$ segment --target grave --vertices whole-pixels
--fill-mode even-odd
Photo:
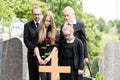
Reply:
[[[26,80],[27,72],[27,50],[22,40],[18,38],[12,38],[8,40],[4,41],[3,42],[1,37],[0,42],[0,80]]]
[[[99,73],[103,75],[104,76],[104,80],[120,80],[120,42],[110,42],[112,43],[107,43],[105,47],[104,53],[102,57],[102,59],[101,57],[98,64],[99,66]]]
[[[57,80],[57,74],[60,73],[70,73],[70,67],[66,66],[58,66],[58,60],[57,55],[58,53],[57,52],[53,52],[52,54],[51,52],[52,57],[51,62],[51,66],[39,66],[39,72],[50,72],[51,74],[51,80]]]
[[[7,40],[3,42],[3,48],[2,51],[3,49],[2,58],[2,80],[22,80],[22,44],[20,40],[16,38],[12,38],[14,39]]]

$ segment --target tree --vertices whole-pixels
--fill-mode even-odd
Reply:
[[[108,23],[108,27],[115,27],[118,31],[119,34],[120,32],[120,20],[116,20],[118,19],[114,20],[110,20]]]
[[[64,20],[63,13],[63,9],[67,6],[71,6],[75,10],[76,18],[81,21],[85,23],[86,29],[85,27],[86,31],[87,41],[88,46],[88,50],[89,56],[91,59],[95,56],[97,56],[101,53],[100,49],[100,45],[99,41],[101,40],[100,32],[95,28],[95,26],[97,22],[96,17],[94,15],[90,14],[84,13],[82,9],[83,3],[82,5],[82,0],[63,0],[65,1],[61,0],[48,0],[32,1],[33,0],[29,1],[25,0],[19,1],[15,0],[13,1],[9,1],[9,5],[13,5],[11,6],[12,7],[8,6],[8,4],[5,0],[2,4],[6,3],[6,7],[8,7],[12,10],[10,10],[13,15],[14,16],[9,15],[11,16],[10,22],[11,21],[13,17],[17,17],[18,18],[22,21],[24,19],[30,20],[32,19],[31,12],[31,8],[35,5],[37,5],[41,7],[43,11],[42,10],[43,14],[48,10],[50,10],[54,13],[56,25],[58,29],[59,30]],[[0,10],[4,9],[6,8],[2,6],[1,6]],[[0,13],[0,17],[5,15],[4,15]],[[8,17],[7,17],[8,19],[10,18]],[[6,16],[7,15],[9,14],[6,14]],[[47,7],[46,5],[47,3]],[[6,12],[7,13],[7,12],[5,9]],[[43,2],[40,2],[41,1]],[[2,18],[1,19],[2,21]]]
[[[83,7],[82,0],[69,0],[71,1],[66,0],[62,1],[64,0],[41,0],[46,3],[47,3],[47,4],[52,12],[55,14],[55,19],[58,30],[62,24],[64,20],[63,14],[63,10],[66,6],[70,6],[73,7],[74,11],[75,9],[76,18],[81,21],[85,23],[86,29],[87,42],[88,46],[88,52],[89,56],[91,59],[95,56],[97,56],[101,54],[100,45],[99,41],[101,40],[100,32],[98,30],[94,29],[95,24],[96,26],[97,21],[96,17],[94,15],[85,13],[83,11],[82,5]]]
[[[120,20],[118,20],[116,24],[116,28],[118,29],[118,33],[120,33]]]
[[[81,0],[79,0],[79,2],[78,4],[78,0],[40,0],[42,1],[46,3],[47,3],[47,4],[52,12],[53,12],[55,16],[55,20],[57,27],[57,28],[61,28],[59,27],[63,24],[60,23],[63,23],[64,19],[63,14],[63,10],[66,6],[70,6],[73,7],[74,11],[75,9],[76,17],[79,19],[81,19],[82,15],[82,11],[83,13],[82,8],[82,4]]]
[[[83,17],[82,19],[86,26],[86,33],[87,37],[88,51],[88,55],[90,59],[92,59],[96,56],[100,55],[101,53],[100,47],[101,33],[100,34],[99,29],[98,31],[96,27],[97,21],[96,17],[92,14],[85,13],[84,12]]]
[[[45,3],[38,1],[31,1],[23,0],[19,1],[17,0],[14,0],[10,1],[1,1],[0,4],[1,4],[0,7],[0,12],[1,10],[0,17],[0,23],[1,25],[0,30],[0,34],[4,33],[4,32],[8,33],[10,37],[11,33],[11,31],[12,25],[11,27],[12,23],[12,20],[14,20],[14,18],[19,18],[19,21],[20,19],[23,23],[24,19],[28,19],[26,20],[28,21],[32,19],[31,12],[31,10],[34,5],[40,6],[42,8],[42,12],[45,13],[48,9],[48,8]],[[8,32],[5,31],[5,29],[8,31]]]
[[[97,26],[96,26],[98,29],[99,30],[102,32],[104,32],[108,33],[108,27],[107,27],[105,22],[103,18],[100,17],[97,22]]]
[[[13,5],[14,7],[14,4],[10,2],[2,1],[0,3],[0,13],[1,11],[0,16],[0,20],[1,28],[0,26],[1,32],[0,30],[1,34],[0,32],[1,36],[4,31],[5,33],[5,25],[7,30],[8,28],[8,33],[11,34],[10,31],[10,27],[9,27],[12,21],[12,19],[15,15]]]
[[[31,10],[33,7],[34,6],[40,6],[42,10],[43,15],[48,9],[47,5],[44,3],[39,1],[35,1],[31,0],[33,1],[23,1],[19,2],[21,1],[16,1],[17,4],[15,4],[15,11],[14,11],[16,15],[17,18],[22,19],[23,18],[28,20],[28,21],[32,20],[31,11]]]
[[[109,19],[108,26],[109,27],[114,27],[115,25],[114,21],[110,20]]]

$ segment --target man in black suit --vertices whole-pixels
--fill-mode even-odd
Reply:
[[[74,28],[74,36],[77,37],[82,40],[82,42],[84,46],[84,62],[87,63],[88,63],[88,55],[87,51],[86,38],[85,31],[85,27],[83,23],[78,21],[77,19],[76,21],[75,14],[73,8],[70,7],[70,6],[66,6],[68,7],[65,7],[63,11],[65,20],[67,21],[63,24],[62,24],[60,32],[60,41],[64,38],[62,34],[62,29],[64,25],[65,24],[70,25]]]
[[[32,12],[33,20],[29,22],[24,25],[24,35],[23,33],[24,38],[24,42],[26,46],[28,49],[27,57],[28,61],[28,65],[29,75],[29,80],[39,80],[39,76],[38,67],[36,63],[36,56],[34,54],[34,47],[35,49],[34,39],[36,31],[38,24],[40,24],[41,14],[42,16],[41,8],[37,6],[34,6],[32,10]]]

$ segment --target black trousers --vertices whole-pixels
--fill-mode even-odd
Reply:
[[[32,58],[28,60],[28,64],[29,76],[29,80],[39,80],[39,76],[38,67],[36,63],[36,57],[32,56]],[[30,57],[29,56],[29,58],[30,58]]]

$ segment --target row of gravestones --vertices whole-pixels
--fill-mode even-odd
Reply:
[[[27,72],[27,62],[26,58],[27,54],[26,52],[27,50],[23,43],[21,39],[15,38],[14,38],[4,41],[3,42],[1,37],[0,39],[0,80],[26,80]]]
[[[27,62],[26,55],[27,57],[26,51],[27,51],[25,46],[24,45],[22,40],[17,38],[13,38],[9,40],[4,41],[3,42],[1,38],[0,39],[0,80],[26,80],[27,72]],[[120,42],[114,42],[110,43],[106,44],[106,45],[103,56],[102,57],[99,61],[99,73],[103,75],[104,76],[104,80],[120,80],[120,75],[119,77],[120,71]]]

